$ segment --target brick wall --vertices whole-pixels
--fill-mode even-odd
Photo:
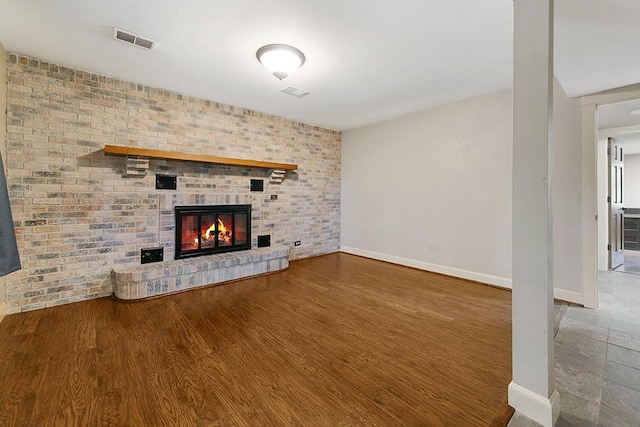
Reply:
[[[167,192],[155,189],[155,173],[178,175],[178,190],[172,193],[184,195],[224,194],[234,197],[250,197],[253,205],[252,225],[253,247],[258,234],[271,234],[273,243],[291,245],[291,259],[333,252],[339,249],[340,189],[340,133],[253,111],[140,85],[13,54],[8,54],[7,169],[11,200],[23,269],[7,278],[8,311],[12,313],[109,295],[113,292],[110,278],[111,266],[140,263],[140,248],[160,245],[159,217],[160,195]],[[230,167],[174,161],[150,161],[149,172],[145,177],[125,177],[125,158],[105,156],[100,149],[107,144],[299,164],[298,174],[288,174],[283,184],[269,184],[267,169]],[[250,193],[250,178],[265,178],[265,192]],[[294,240],[301,240],[302,246],[293,247]],[[270,200],[270,194],[278,194],[278,200]]]

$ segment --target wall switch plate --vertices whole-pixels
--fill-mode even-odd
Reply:
[[[294,244],[294,246],[299,246],[301,245],[301,241],[295,241]]]
[[[163,261],[163,247],[159,247],[155,248],[141,248],[141,264],[151,263]]]

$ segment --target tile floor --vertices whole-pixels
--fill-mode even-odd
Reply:
[[[628,273],[640,274],[640,251],[630,250],[624,250],[624,260],[623,265],[615,268],[615,271],[627,272]]]
[[[556,387],[560,394],[561,415],[555,427],[588,427],[592,426],[623,427],[640,426],[640,275],[615,271],[599,272],[599,310],[593,310],[572,306],[556,305],[555,366]],[[516,412],[508,427],[533,427],[539,425]]]

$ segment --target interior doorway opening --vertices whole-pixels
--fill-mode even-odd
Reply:
[[[597,172],[598,180],[597,197],[598,203],[598,270],[603,271],[612,270],[640,274],[640,98],[598,106]]]

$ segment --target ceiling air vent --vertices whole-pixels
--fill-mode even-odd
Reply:
[[[114,27],[114,39],[138,46],[139,47],[150,50],[154,49],[157,43],[151,39],[145,38],[130,32]]]
[[[302,97],[309,94],[309,92],[300,88],[291,85],[281,90],[281,92],[292,95],[298,97]]]

